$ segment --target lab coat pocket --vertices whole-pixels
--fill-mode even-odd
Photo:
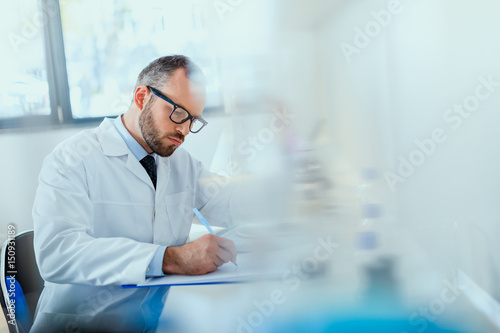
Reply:
[[[190,189],[182,192],[165,196],[165,202],[167,214],[172,233],[173,238],[175,242],[175,246],[181,245],[185,243],[189,235],[190,230],[194,213],[192,210],[194,206],[194,198]]]

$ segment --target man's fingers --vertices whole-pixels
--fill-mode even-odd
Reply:
[[[218,242],[219,246],[223,249],[228,253],[230,254],[230,258],[225,262],[230,261],[236,263],[237,251],[234,242],[226,238],[219,237]]]
[[[218,255],[216,255],[213,261],[216,266],[219,267],[225,263],[227,261],[222,260]]]
[[[219,248],[221,249],[216,253],[217,257],[225,263],[231,260],[232,260],[232,254],[223,248]]]

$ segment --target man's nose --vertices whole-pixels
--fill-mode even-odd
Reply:
[[[176,128],[177,132],[182,134],[183,136],[187,136],[190,132],[190,120],[188,120],[183,123],[179,124],[177,124]]]

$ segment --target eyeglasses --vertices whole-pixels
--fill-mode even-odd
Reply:
[[[147,87],[153,94],[167,102],[172,105],[173,105],[173,109],[170,113],[169,117],[171,121],[177,124],[181,124],[189,120],[191,121],[189,128],[191,133],[198,133],[202,128],[208,124],[204,119],[200,117],[196,117],[192,116],[189,112],[182,107],[178,105],[166,96],[159,90],[149,86]]]

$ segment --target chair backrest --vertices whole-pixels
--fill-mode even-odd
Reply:
[[[13,325],[8,324],[10,332],[20,332],[28,330],[31,327],[38,301],[44,286],[44,282],[40,275],[35,259],[33,241],[33,230],[28,230],[17,235],[13,238],[6,241],[3,246],[1,260],[1,271],[2,307],[8,323],[11,318],[9,315],[9,295],[12,299],[12,285],[17,282],[16,286],[20,286],[20,290],[16,290],[16,297],[23,297],[22,301],[16,299],[16,318],[23,319],[20,324],[18,319],[16,327],[13,331]],[[27,308],[27,310],[22,308],[23,303]],[[14,281],[11,277],[15,277]]]

